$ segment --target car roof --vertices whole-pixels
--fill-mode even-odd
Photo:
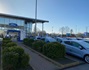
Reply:
[[[55,39],[51,37],[46,36],[48,37],[46,37],[44,38],[51,39]]]
[[[75,42],[76,42],[83,46],[83,47],[87,49],[88,48],[89,50],[89,44],[85,42],[82,40],[66,40],[68,41],[72,42],[70,41]]]
[[[79,42],[83,42],[83,40],[65,40],[68,41],[72,41]]]
[[[55,37],[62,40],[68,40],[65,38],[59,37]]]

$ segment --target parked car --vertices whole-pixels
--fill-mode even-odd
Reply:
[[[89,44],[89,40],[82,40],[85,42]]]
[[[46,43],[53,42],[57,42],[56,39],[55,39],[51,37],[48,37],[48,36],[44,38],[44,40]]]
[[[34,40],[41,40],[41,36],[36,36]]]
[[[61,43],[65,40],[68,40],[66,38],[56,37],[54,38],[58,41],[57,42]]]
[[[35,37],[33,36],[29,36],[26,38],[35,39]]]
[[[83,38],[75,37],[68,37],[65,39],[70,40],[83,40]]]
[[[89,44],[81,40],[69,40],[62,42],[63,46],[64,44],[66,48],[66,53],[68,53],[79,57],[84,59],[88,64],[89,62]]]

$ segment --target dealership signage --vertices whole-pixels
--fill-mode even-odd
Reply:
[[[84,36],[88,36],[89,34],[88,32],[84,32]]]
[[[13,27],[19,26],[15,23],[9,23],[9,26],[15,26]]]

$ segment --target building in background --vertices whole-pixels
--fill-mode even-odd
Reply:
[[[35,22],[35,19],[31,18],[24,17],[18,16],[13,15],[5,14],[0,13],[0,35],[3,35],[4,37],[8,34],[15,38],[19,40],[22,40],[28,36],[32,31],[32,24],[36,23]],[[42,23],[42,27],[43,25],[43,23],[48,22],[50,21],[41,20],[37,19],[36,22],[37,23]]]

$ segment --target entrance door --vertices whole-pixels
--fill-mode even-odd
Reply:
[[[14,41],[20,41],[20,31],[14,30],[7,30],[7,34],[11,35],[11,39]]]

